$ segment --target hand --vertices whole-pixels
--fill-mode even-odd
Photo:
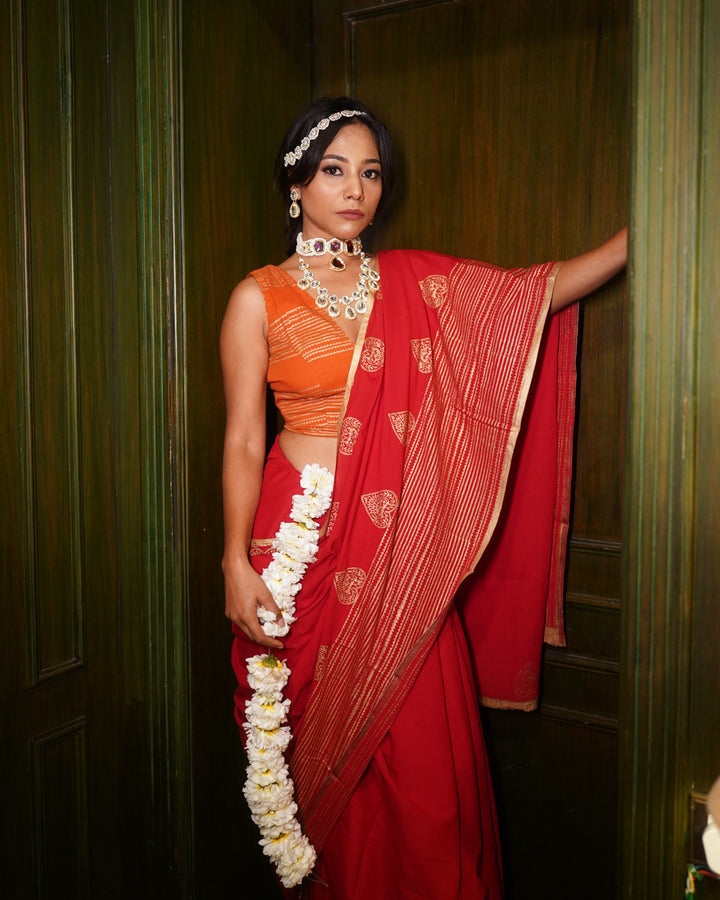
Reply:
[[[259,605],[277,615],[277,622],[282,623],[282,615],[267,587],[258,573],[245,560],[232,564],[223,563],[223,570],[225,577],[225,595],[226,601],[225,614],[251,641],[273,649],[283,649],[283,643],[266,635],[258,618],[257,611]]]

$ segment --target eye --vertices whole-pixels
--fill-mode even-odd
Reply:
[[[327,174],[333,176],[341,175],[342,172],[339,166],[334,164],[329,164],[323,167],[322,171]]]
[[[368,169],[363,173],[363,177],[367,178],[369,180],[376,180],[382,178],[382,172],[378,169]]]

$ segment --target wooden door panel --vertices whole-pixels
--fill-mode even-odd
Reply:
[[[77,289],[74,266],[77,236],[74,212],[74,126],[69,11],[68,6],[29,4],[25,9],[23,77],[25,89],[25,117],[17,136],[24,146],[23,198],[22,215],[29,247],[27,277],[23,286],[25,305],[20,347],[23,397],[22,419],[27,457],[25,511],[30,592],[26,595],[29,620],[28,647],[32,667],[28,677],[34,683],[83,665],[84,608],[81,536],[83,532],[77,383]]]
[[[3,719],[2,770],[3,895],[12,898],[123,897],[119,770],[121,671],[119,663],[118,470],[119,447],[116,325],[113,306],[111,184],[108,117],[107,7],[81,0],[50,3],[14,1],[3,5],[2,120],[10,148],[9,167],[3,170],[3,224],[0,230],[0,255],[6,272],[2,340],[3,396],[8,398],[12,420],[1,436],[5,462],[2,591],[9,612],[0,641]]]
[[[509,2],[494,4],[472,0],[376,3],[337,0],[315,4],[316,95],[348,90],[364,100],[386,121],[396,142],[403,173],[384,244],[428,248],[515,266],[574,254],[604,239],[625,222],[628,166],[629,8],[626,0],[586,0],[580,4]],[[623,483],[627,371],[627,316],[624,278],[618,278],[584,306],[582,322],[573,517],[569,548],[566,602],[568,648],[546,648],[541,711],[530,715],[488,711],[485,720],[501,816],[509,898],[575,896],[574,878],[583,881],[583,896],[607,900],[615,890],[616,793],[619,686]]]

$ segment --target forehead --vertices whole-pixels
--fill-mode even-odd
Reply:
[[[379,159],[379,151],[373,133],[367,126],[360,123],[351,123],[341,128],[325,152],[325,156],[332,155],[340,155],[348,158],[369,159]]]

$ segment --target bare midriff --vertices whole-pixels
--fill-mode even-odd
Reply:
[[[279,438],[280,446],[287,460],[300,472],[308,464],[318,464],[326,468],[334,474],[337,450],[337,438],[302,434],[284,429]]]

